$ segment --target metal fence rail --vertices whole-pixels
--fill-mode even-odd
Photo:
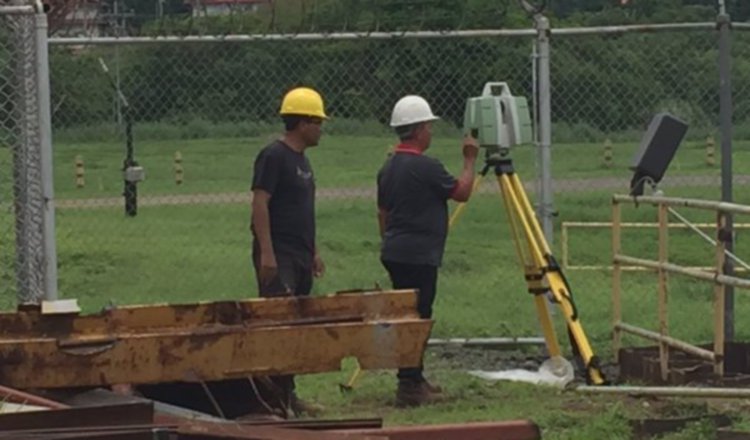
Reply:
[[[720,377],[724,375],[725,325],[725,298],[727,286],[731,286],[745,289],[750,288],[750,280],[726,275],[724,266],[728,256],[736,258],[727,248],[725,237],[729,232],[727,228],[727,215],[750,213],[750,206],[731,203],[694,199],[644,196],[637,198],[621,195],[615,195],[612,200],[612,260],[614,265],[612,290],[613,306],[613,347],[616,357],[622,345],[621,340],[623,332],[639,336],[659,343],[660,372],[662,380],[667,381],[669,373],[669,347],[674,348],[710,361],[714,364],[714,372]],[[678,274],[697,281],[704,281],[712,287],[714,292],[712,320],[714,325],[713,336],[713,351],[707,350],[673,337],[674,332],[670,332],[669,307],[671,293],[669,287],[668,274]],[[669,214],[677,207],[692,208],[712,211],[716,216],[714,236],[718,239],[713,242],[715,261],[714,267],[708,270],[690,268],[671,262],[668,249],[669,237]],[[658,332],[652,331],[624,322],[622,310],[622,274],[623,265],[633,265],[655,270],[658,281]],[[625,254],[622,249],[622,212],[620,204],[639,204],[654,205],[658,211],[658,260],[638,258]],[[707,312],[700,315],[705,317]]]

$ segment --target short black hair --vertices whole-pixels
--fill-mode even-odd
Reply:
[[[413,139],[415,130],[419,126],[420,122],[419,123],[400,126],[395,127],[395,131],[401,141],[405,141]]]
[[[307,119],[307,117],[300,115],[283,115],[282,119],[284,123],[286,131],[291,131],[297,128],[298,125]]]

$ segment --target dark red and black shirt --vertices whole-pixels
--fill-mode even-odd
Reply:
[[[396,147],[393,154],[388,158],[377,175],[377,202],[379,207],[387,212],[385,228],[381,251],[381,260],[402,263],[441,266],[448,228],[448,218],[447,201],[457,186],[457,179],[448,172],[439,160],[421,154],[420,150],[403,144]]]

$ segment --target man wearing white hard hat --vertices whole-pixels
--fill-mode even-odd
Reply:
[[[448,214],[447,203],[449,199],[463,202],[468,200],[472,192],[478,148],[477,140],[470,137],[463,138],[462,149],[464,161],[462,172],[458,178],[451,175],[439,161],[424,154],[430,145],[432,134],[432,122],[439,119],[432,111],[428,102],[420,96],[408,95],[400,99],[394,106],[390,124],[396,132],[400,141],[379,172],[377,178],[377,196],[379,223],[382,240],[381,260],[388,273],[395,289],[418,289],[418,312],[423,319],[432,318],[432,306],[435,298],[438,268],[441,264],[448,230]],[[413,406],[439,401],[442,389],[432,385],[424,378],[422,367],[399,369],[398,376],[397,404],[401,406]]]

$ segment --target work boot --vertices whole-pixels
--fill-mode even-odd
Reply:
[[[396,396],[396,406],[401,407],[406,407],[426,405],[440,402],[442,399],[442,395],[437,392],[430,391],[430,385],[426,381],[414,382],[408,382],[404,381],[399,383]]]
[[[298,417],[303,414],[313,417],[319,416],[324,412],[325,408],[321,405],[303,400],[293,394],[291,402],[291,409],[295,415]]]

